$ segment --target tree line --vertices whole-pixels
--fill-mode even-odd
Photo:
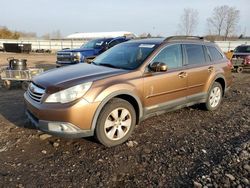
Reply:
[[[222,5],[224,6],[219,6],[214,8],[211,16],[207,18],[206,23],[207,21],[208,36],[217,40],[226,40],[230,37],[234,36],[236,33],[238,25],[240,18],[240,11],[238,10],[234,7],[230,7],[226,5]],[[184,11],[182,15],[181,16],[179,26],[179,31],[178,33],[185,35],[192,35],[194,34],[199,22],[198,17],[199,14],[197,10],[188,8],[189,9],[184,9]]]

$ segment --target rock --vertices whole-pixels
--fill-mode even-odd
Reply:
[[[218,174],[218,171],[217,170],[213,170],[212,173],[214,174]]]
[[[246,164],[242,167],[250,173],[250,165]]]
[[[147,154],[150,154],[151,152],[151,150],[147,148],[146,147],[143,151]]]
[[[202,188],[202,184],[201,184],[198,182],[194,181],[194,188]]]
[[[47,151],[46,150],[42,150],[43,155],[44,154],[47,154]]]
[[[6,151],[7,149],[7,147],[2,147],[4,148],[0,148],[0,153]]]
[[[129,141],[125,144],[129,147],[133,147],[139,144],[135,141]]]
[[[235,179],[235,177],[233,175],[229,174],[225,174],[225,176],[226,176],[232,181],[236,180]]]
[[[243,177],[242,180],[242,181],[245,185],[249,185],[250,182],[249,181],[247,178]]]
[[[46,134],[42,134],[38,137],[42,140],[45,140],[53,136]]]
[[[240,153],[240,155],[239,156],[241,160],[244,159],[242,160],[249,159],[250,157],[250,153],[248,151],[244,150]]]
[[[129,147],[134,147],[134,145],[133,141],[129,141],[125,144]]]
[[[200,150],[205,154],[208,152],[204,149]]]
[[[58,142],[54,142],[53,145],[53,147],[59,147],[59,143]]]
[[[98,162],[104,162],[104,160],[103,159],[99,159]]]

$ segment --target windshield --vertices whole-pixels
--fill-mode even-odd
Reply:
[[[237,53],[250,53],[250,46],[240,46],[236,48],[235,51]]]
[[[96,39],[98,40],[92,40],[81,46],[81,48],[91,48],[98,49],[102,47],[105,42],[103,41],[105,40]]]
[[[95,59],[93,63],[97,65],[101,65],[106,66],[117,68],[126,69],[132,70],[140,66],[144,61],[154,50],[154,49],[158,46],[154,44],[150,44],[130,43],[121,43],[100,55]]]

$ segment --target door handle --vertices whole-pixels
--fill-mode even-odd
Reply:
[[[208,72],[211,72],[215,69],[213,68],[215,67],[211,66],[208,68]]]
[[[187,73],[185,72],[181,72],[178,74],[179,78],[183,78],[187,77]]]

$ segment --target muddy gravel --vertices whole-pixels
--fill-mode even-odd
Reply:
[[[234,84],[225,97],[221,106],[216,112],[208,112],[201,109],[197,106],[187,108],[153,117],[142,122],[138,125],[129,141],[119,146],[107,149],[92,138],[71,140],[48,135],[33,129],[29,129],[24,115],[23,92],[18,86],[9,91],[0,88],[0,187],[198,187],[250,187],[250,80],[250,73],[242,74],[234,74]]]

